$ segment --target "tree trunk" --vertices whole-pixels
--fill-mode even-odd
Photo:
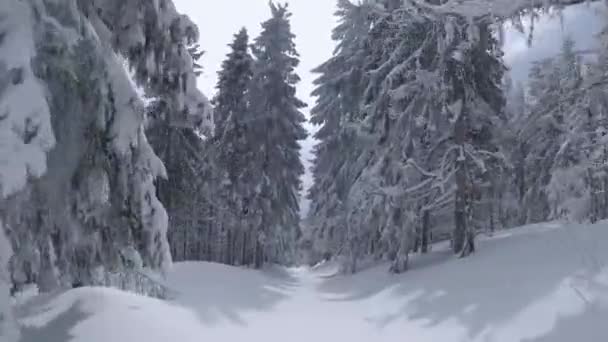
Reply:
[[[601,191],[602,189],[603,197],[603,203],[601,215],[601,219],[604,219],[608,218],[608,177],[604,176],[603,177],[603,185]]]
[[[409,259],[409,253],[404,251],[400,249],[398,253],[389,270],[392,273],[399,274],[407,271],[408,267]]]
[[[408,268],[410,248],[411,248],[411,239],[413,234],[412,233],[404,230],[401,237],[399,249],[397,253],[397,257],[393,261],[389,271],[392,273],[399,274],[405,272]]]
[[[459,254],[463,251],[465,239],[466,231],[466,227],[465,208],[466,206],[464,196],[457,190],[456,198],[455,213],[455,227],[453,233],[453,250],[455,254]]]
[[[248,255],[247,250],[248,252],[248,243],[249,245],[248,233],[244,231],[243,234],[243,238],[241,254],[241,259],[242,265],[246,265],[248,266],[251,264],[249,258],[248,260]]]
[[[496,198],[494,184],[492,187],[492,192],[490,197],[489,206],[489,211],[490,229],[490,233],[493,234],[495,230],[495,208]]]
[[[421,242],[421,238],[419,233],[417,232],[415,232],[415,236],[413,245],[412,250],[413,253],[418,253],[419,249],[420,251]]]
[[[455,225],[453,233],[453,250],[455,254],[459,254],[463,252],[465,243],[467,227],[467,222],[466,218],[467,212],[467,191],[465,161],[460,159],[457,163],[456,180],[455,209],[454,215],[455,219]]]
[[[187,232],[188,230],[186,226],[182,227],[183,231],[183,246],[182,253],[181,258],[182,256],[182,261],[184,261],[188,260],[188,239]]]
[[[264,258],[263,245],[258,241],[256,241],[256,245],[255,252],[256,250],[255,257],[255,268],[257,269],[261,269],[263,266],[264,262]]]
[[[428,253],[429,249],[430,239],[430,214],[429,210],[424,210],[422,216],[421,249],[421,253],[424,254]]]

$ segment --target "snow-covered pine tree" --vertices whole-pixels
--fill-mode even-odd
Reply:
[[[529,179],[526,167],[526,145],[520,138],[519,134],[526,121],[529,114],[527,97],[525,85],[521,82],[517,82],[512,88],[505,88],[506,97],[507,101],[505,110],[508,122],[503,132],[503,140],[502,144],[507,159],[511,161],[511,169],[507,172],[499,183],[503,190],[497,190],[500,195],[498,205],[499,207],[498,214],[501,227],[510,227],[525,224],[526,216],[524,204],[527,183]]]
[[[214,117],[216,137],[222,138],[226,134],[236,134],[232,132],[238,129],[238,122],[243,120],[244,116],[248,109],[247,97],[247,93],[252,76],[252,70],[253,58],[250,53],[249,48],[249,36],[246,29],[242,28],[234,37],[233,41],[230,45],[231,50],[218,73],[217,94],[213,100],[215,108]]]
[[[283,263],[292,261],[295,256],[295,244],[299,229],[299,207],[298,198],[301,187],[300,177],[304,171],[300,156],[300,148],[299,141],[306,138],[307,134],[302,124],[306,120],[300,109],[307,105],[297,98],[295,86],[300,79],[295,70],[299,62],[289,19],[291,15],[286,5],[275,4],[270,2],[272,17],[262,24],[262,31],[252,46],[254,59],[253,74],[250,91],[251,120],[248,125],[247,140],[254,150],[257,161],[256,165],[250,165],[253,173],[250,179],[255,183],[253,196],[246,199],[250,208],[249,219],[253,227],[252,239],[255,243],[255,264],[258,268],[266,261]]]
[[[249,98],[248,92],[251,85],[253,61],[250,51],[248,32],[243,28],[234,36],[234,40],[230,45],[231,50],[218,73],[217,95],[214,99],[216,128],[215,133],[213,152],[213,157],[222,173],[218,188],[224,206],[215,223],[226,237],[222,247],[222,262],[240,265],[253,265],[251,246],[251,234],[244,218],[249,210],[244,200],[254,196],[256,182],[251,172],[258,162],[250,144],[247,131],[252,124],[251,120]]]
[[[136,69],[136,80],[152,97],[165,98],[176,115],[171,118],[171,125],[209,127],[211,112],[207,99],[195,88],[191,56],[187,53],[186,44],[197,36],[196,28],[187,18],[178,14],[170,1],[141,3],[137,1],[27,1],[19,3],[36,15],[26,28],[33,36],[35,57],[31,61],[33,73],[46,85],[52,125],[57,141],[48,156],[48,172],[38,180],[32,180],[25,190],[18,192],[3,204],[5,224],[10,229],[15,251],[13,278],[20,282],[36,281],[42,290],[49,290],[60,284],[114,284],[113,274],[127,270],[129,263],[155,269],[165,269],[172,262],[166,236],[167,220],[165,209],[155,196],[154,178],[166,175],[165,169],[148,144],[143,125],[145,117],[142,103],[124,66],[125,61]],[[38,137],[45,137],[45,126],[37,120],[26,120],[22,136],[35,142]],[[23,64],[30,64],[30,53],[19,56]],[[27,91],[12,92],[22,97]]]
[[[367,3],[356,5],[348,0],[339,0],[336,15],[338,24],[333,31],[332,37],[337,45],[332,57],[313,71],[322,75],[315,81],[316,88],[312,94],[318,98],[316,104],[311,111],[311,123],[322,126],[314,136],[319,142],[314,149],[315,160],[313,170],[314,183],[308,194],[311,204],[309,213],[311,248],[311,262],[317,262],[336,255],[343,251],[346,235],[346,227],[345,223],[350,192],[357,175],[352,165],[362,148],[356,127],[359,119],[364,89],[363,83],[367,38],[371,27],[373,8]]]
[[[599,52],[596,59],[592,61],[583,69],[584,83],[583,89],[585,93],[587,109],[587,124],[583,131],[586,141],[584,147],[588,161],[590,188],[591,186],[590,221],[600,220],[608,218],[608,96],[608,26],[606,26],[598,37],[599,43]]]
[[[457,18],[460,22],[455,25],[460,30],[454,43],[458,43],[451,52],[451,59],[446,63],[448,76],[447,82],[449,89],[446,106],[449,121],[453,123],[453,145],[456,149],[454,154],[456,191],[455,196],[455,228],[453,236],[453,247],[455,252],[464,257],[475,250],[474,241],[476,226],[471,220],[475,217],[474,202],[482,199],[484,183],[492,176],[488,171],[496,165],[504,162],[504,158],[499,151],[495,136],[498,131],[494,129],[504,123],[504,111],[505,101],[501,86],[505,68],[501,58],[502,54],[497,42],[490,31],[490,26],[488,22],[474,23],[467,23],[465,18]]]
[[[6,236],[4,226],[0,220],[0,338],[2,341],[15,342],[19,340],[19,330],[13,315],[13,310],[9,295],[11,291],[12,281],[9,267],[9,263],[12,257],[12,247],[10,242]]]
[[[11,257],[12,251],[11,245],[5,235],[4,228],[0,220],[0,340],[7,342],[17,342],[19,339],[19,333],[18,328],[13,316],[11,304],[9,298],[10,286],[11,282],[10,277],[10,273],[8,267],[8,263]]]
[[[411,20],[410,32],[418,32],[427,37],[419,39],[420,43],[389,75],[392,87],[400,86],[391,99],[401,101],[404,111],[400,119],[426,126],[417,149],[415,144],[409,149],[427,158],[426,163],[420,165],[416,159],[408,158],[410,154],[404,145],[400,149],[411,165],[415,166],[423,177],[415,190],[426,184],[431,185],[430,190],[440,192],[431,197],[432,206],[442,207],[453,199],[454,217],[453,248],[455,252],[464,256],[474,250],[474,221],[480,211],[473,206],[482,199],[485,184],[489,181],[491,167],[498,167],[504,160],[498,149],[494,128],[503,122],[504,100],[501,84],[505,68],[497,42],[491,33],[489,23],[414,5],[404,8],[406,22]],[[429,209],[429,198],[425,195],[422,203]],[[429,159],[435,153],[441,156],[434,161]],[[411,136],[415,138],[417,129],[412,127]],[[429,26],[425,27],[421,23],[427,22]],[[405,80],[400,83],[393,80]],[[395,111],[399,113],[399,106]],[[416,118],[416,114],[423,116]]]
[[[466,17],[409,2],[400,7],[387,2],[384,14],[374,23],[369,42],[370,50],[367,65],[363,129],[376,138],[359,157],[358,162],[363,163],[362,172],[357,180],[358,196],[350,196],[360,201],[353,205],[348,224],[350,265],[351,270],[356,259],[364,257],[387,257],[394,262],[392,270],[398,272],[403,271],[407,264],[407,255],[417,245],[413,231],[418,230],[421,244],[428,244],[429,236],[430,213],[445,208],[453,208],[455,251],[464,256],[474,249],[472,221],[483,210],[475,210],[474,203],[479,201],[485,190],[481,187],[488,183],[488,168],[502,164],[502,160],[491,128],[502,122],[504,102],[501,85],[504,69],[497,43],[489,31],[488,22],[469,21]],[[396,246],[390,241],[400,241]]]
[[[414,216],[412,205],[402,203],[402,197],[388,194],[381,190],[411,180],[414,174],[406,175],[401,165],[400,145],[406,146],[411,139],[408,135],[408,120],[403,121],[397,120],[398,110],[393,110],[392,98],[394,86],[401,81],[391,79],[391,72],[399,63],[405,63],[408,55],[417,43],[419,37],[414,34],[408,35],[409,28],[404,30],[399,1],[385,1],[375,3],[372,27],[367,36],[364,82],[359,119],[360,138],[367,141],[352,163],[357,175],[356,181],[349,196],[350,205],[347,211],[347,230],[345,248],[345,271],[355,272],[362,262],[372,259],[385,259],[394,260],[405,268],[411,243],[414,224]],[[394,125],[399,125],[399,129],[394,129]],[[394,135],[402,134],[399,138]]]
[[[573,41],[566,39],[558,56],[540,61],[534,64],[530,72],[529,94],[530,102],[530,114],[520,132],[520,138],[526,147],[526,162],[531,182],[527,187],[525,202],[528,209],[527,221],[535,222],[572,215],[581,218],[587,216],[588,206],[577,200],[589,201],[588,188],[585,184],[587,176],[587,167],[581,167],[584,162],[584,151],[577,146],[582,143],[585,136],[581,135],[587,113],[584,94],[573,96],[583,84],[581,63],[575,51]],[[569,192],[569,188],[577,193]],[[575,204],[583,206],[575,208]]]
[[[36,54],[36,44],[35,19],[32,8],[28,2],[13,0],[0,2],[0,182],[0,207],[4,207],[6,197],[10,197],[25,188],[29,179],[40,177],[46,170],[46,154],[53,146],[55,142],[51,127],[50,112],[43,83],[36,76],[31,63]],[[9,289],[12,284],[9,262],[12,257],[12,246],[5,233],[5,227],[0,217],[0,341],[15,342],[19,339],[18,325],[14,322],[9,297]]]

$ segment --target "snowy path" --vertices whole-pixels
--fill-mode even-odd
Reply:
[[[209,326],[205,336],[213,341],[285,341],[286,337],[293,342],[328,341],[338,339],[343,339],[350,342],[365,341],[378,341],[378,336],[370,326],[370,322],[365,319],[364,314],[358,305],[328,300],[317,290],[323,281],[320,275],[313,273],[306,269],[290,270],[283,286],[270,285],[264,289],[280,295],[284,299],[267,311],[251,311],[243,313],[237,320],[228,318]]]
[[[330,264],[317,269],[273,269],[262,272],[206,263],[177,263],[168,280],[168,284],[176,293],[174,302],[161,301],[109,289],[83,288],[37,299],[17,310],[25,327],[22,342],[129,342],[134,341],[157,342],[177,341],[182,342],[310,342],[314,341],[381,342],[573,342],[606,342],[608,330],[608,274],[605,267],[608,263],[608,223],[592,226],[537,225],[514,230],[481,242],[478,254],[466,259],[456,259],[450,252],[437,248],[427,256],[414,258],[408,273],[397,276],[388,274],[386,264],[371,268],[353,276],[335,276]]]
[[[574,340],[585,342],[605,341],[608,337],[608,328],[604,322],[608,319],[608,273],[602,270],[608,263],[608,251],[603,241],[608,241],[608,224],[592,226],[564,226],[557,224],[542,224],[506,232],[481,242],[479,252],[469,259],[457,259],[445,247],[437,246],[431,254],[413,259],[410,272],[397,276],[388,274],[385,264],[348,277],[335,276],[331,266],[316,270],[302,268],[276,273],[272,272],[258,273],[240,270],[223,280],[218,280],[219,287],[203,298],[195,307],[208,307],[210,303],[217,303],[215,320],[205,321],[205,337],[212,341],[279,341],[308,342],[312,341],[387,342],[434,342],[439,341],[460,342],[570,342]],[[194,274],[199,264],[177,264],[176,274]],[[187,306],[201,292],[197,290],[181,298]],[[177,276],[175,286],[190,282]],[[232,303],[229,299],[235,294],[241,294]]]

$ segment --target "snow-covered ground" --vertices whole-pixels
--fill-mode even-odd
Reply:
[[[443,246],[436,246],[430,255],[413,258],[410,272],[397,276],[388,274],[386,264],[371,268],[353,276],[337,276],[333,265],[327,264],[314,269],[302,268],[285,270],[277,268],[259,272],[205,263],[176,264],[167,283],[174,291],[175,301],[165,302],[109,289],[85,288],[34,298],[21,304],[17,313],[23,324],[23,342],[123,342],[209,341],[214,342],[263,341],[309,342],[313,341],[462,342],[599,342],[608,340],[608,247],[608,222],[592,226],[549,224],[529,226],[482,239],[478,253],[467,259],[457,259]]]

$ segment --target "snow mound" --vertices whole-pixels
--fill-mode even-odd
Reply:
[[[295,284],[295,279],[285,270],[278,268],[270,268],[261,272],[208,263],[179,263],[174,265],[166,282],[176,297],[174,301],[163,301],[109,288],[80,288],[58,293],[43,295],[25,301],[16,309],[18,318],[22,326],[22,337],[20,342],[130,342],[134,341],[157,342],[177,341],[184,342],[200,342],[204,336],[208,336],[208,327],[224,321],[225,325],[244,324],[241,316],[249,312],[270,311],[274,305],[291,294],[290,290]]]
[[[196,314],[189,309],[158,300],[107,288],[80,288],[52,296],[41,297],[29,303],[28,308],[20,308],[19,312],[27,311],[27,315],[19,318],[23,326],[21,342],[68,342],[105,342],[109,341],[120,342],[135,341],[158,342],[174,341],[187,342],[199,342],[203,331]]]

